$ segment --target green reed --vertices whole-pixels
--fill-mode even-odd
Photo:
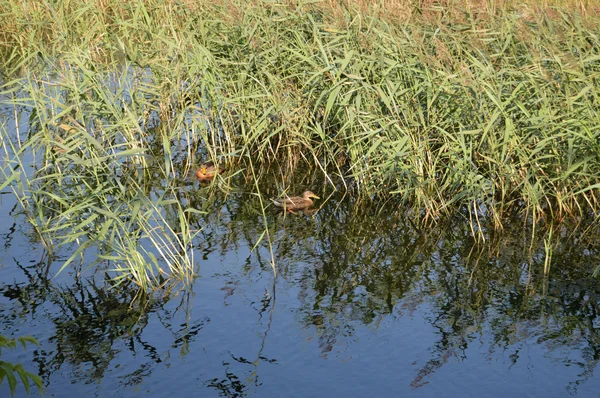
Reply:
[[[41,378],[37,375],[26,371],[20,363],[16,365],[10,362],[0,360],[0,384],[6,378],[12,398],[15,395],[18,381],[16,376],[18,376],[28,394],[31,392],[31,388],[30,384],[36,385],[40,394],[43,392],[43,383]],[[0,349],[16,349],[17,345],[17,341],[25,350],[28,343],[38,346],[40,345],[36,339],[30,336],[25,336],[16,338],[0,335]]]
[[[189,230],[187,218],[193,211],[180,198],[182,179],[202,160],[216,160],[255,179],[255,171],[274,163],[291,176],[299,166],[324,175],[326,183],[365,200],[399,199],[429,223],[458,212],[471,220],[472,234],[482,236],[483,224],[501,228],[515,213],[534,226],[538,221],[593,220],[597,213],[600,182],[600,110],[597,92],[600,67],[600,45],[595,14],[584,16],[561,9],[526,15],[508,7],[485,14],[436,11],[427,18],[392,19],[379,12],[359,12],[349,6],[336,13],[312,4],[259,2],[252,4],[229,2],[210,5],[200,3],[147,1],[89,3],[77,0],[39,3],[0,0],[1,20],[5,28],[0,45],[0,63],[5,78],[3,103],[13,106],[16,120],[29,120],[27,132],[5,124],[0,133],[5,156],[2,185],[11,185],[45,246],[52,251],[65,244],[79,247],[67,262],[72,262],[90,246],[97,247],[106,259],[123,265],[116,268],[143,285],[166,264],[171,273],[183,275],[194,266],[188,247],[196,231]],[[149,246],[140,251],[138,239],[145,239]],[[227,180],[218,180],[215,185],[227,190]],[[36,169],[27,173],[31,159],[33,155]]]

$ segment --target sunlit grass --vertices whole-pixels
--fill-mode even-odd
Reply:
[[[180,200],[182,183],[201,160],[223,162],[231,173],[242,172],[250,179],[259,178],[261,169],[275,165],[281,170],[280,190],[298,169],[323,176],[324,184],[365,201],[392,199],[414,209],[424,224],[459,213],[469,220],[474,236],[483,236],[484,224],[500,228],[516,214],[526,223],[574,221],[584,223],[597,215],[600,184],[600,107],[597,91],[600,68],[600,41],[596,32],[599,11],[592,1],[482,2],[471,1],[419,2],[384,1],[374,4],[358,1],[346,3],[200,2],[20,2],[1,0],[3,31],[0,44],[4,104],[12,107],[1,128],[3,186],[11,186],[44,245],[52,252],[67,244],[78,247],[66,263],[76,261],[89,246],[100,247],[103,259],[117,263],[116,270],[144,287],[161,284],[157,276],[164,273],[190,279],[194,260],[190,247],[194,234],[186,219],[194,210]],[[220,178],[213,184],[227,190],[228,180]],[[265,217],[261,199],[255,203]]]

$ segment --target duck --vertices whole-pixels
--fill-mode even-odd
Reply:
[[[289,197],[278,199],[271,199],[274,205],[280,207],[293,213],[294,210],[303,210],[314,204],[311,198],[320,199],[318,196],[311,191],[305,191],[301,197],[299,196]]]
[[[201,164],[197,171],[196,170],[196,175],[197,179],[203,181],[212,180],[216,174],[223,173],[225,168],[216,165],[212,162],[207,162],[202,164]]]

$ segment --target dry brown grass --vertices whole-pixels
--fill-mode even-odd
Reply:
[[[600,16],[600,2],[593,0],[526,0],[522,1],[516,0],[382,0],[378,1],[362,0],[326,0],[317,4],[326,5],[333,10],[338,10],[342,9],[359,11],[365,13],[376,13],[383,16],[408,22],[417,19],[434,20],[442,16],[460,16],[466,12],[478,16],[492,16],[507,10],[513,10],[524,14],[528,14],[544,12],[556,15],[556,9],[563,9],[579,13],[583,16]]]
[[[526,22],[542,14],[554,19],[561,18],[564,12],[580,14],[582,21],[591,20],[595,21],[600,15],[600,2],[593,0],[429,0],[325,0],[310,3],[299,0],[283,0],[278,3],[255,0],[248,1],[230,0],[213,1],[209,0],[188,0],[184,3],[191,11],[214,6],[227,9],[226,17],[230,23],[234,21],[241,23],[246,9],[267,8],[276,9],[284,7],[304,10],[319,9],[333,26],[345,28],[348,20],[345,15],[353,15],[355,20],[360,21],[366,17],[375,17],[391,23],[421,23],[466,22],[485,23],[508,12],[517,14]],[[168,1],[182,5],[177,0]]]

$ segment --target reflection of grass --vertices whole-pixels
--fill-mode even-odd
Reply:
[[[59,5],[1,0],[3,33],[0,49],[2,67],[12,79],[4,84],[15,127],[3,123],[0,133],[5,162],[2,166],[3,185],[10,184],[44,245],[53,253],[65,245],[76,246],[65,266],[79,260],[90,246],[99,247],[102,259],[117,263],[117,269],[143,287],[160,285],[158,274],[190,278],[193,265],[189,219],[196,210],[182,203],[184,179],[200,161],[219,160],[231,170],[244,163],[247,178],[257,180],[266,164],[280,165],[282,183],[288,182],[299,167],[323,176],[324,182],[352,193],[354,197],[406,203],[426,222],[459,213],[470,219],[473,235],[485,236],[484,225],[503,228],[514,213],[534,224],[540,220],[584,219],[597,213],[600,182],[600,114],[596,92],[599,67],[594,29],[599,14],[590,1],[502,2],[476,8],[475,2],[381,2],[376,8],[361,0],[339,5],[225,3],[213,4],[160,2],[151,0],[126,3],[106,1],[97,7],[78,0]],[[229,178],[220,176],[212,185],[228,191]],[[265,223],[264,234],[273,253],[264,207],[259,203]],[[541,7],[556,4],[571,9]]]

